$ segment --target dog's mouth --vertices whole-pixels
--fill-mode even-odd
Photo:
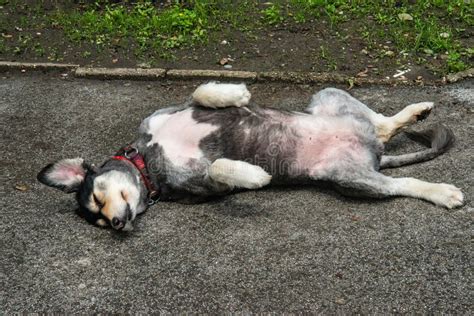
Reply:
[[[133,225],[131,221],[127,221],[126,223],[120,226],[116,227],[112,226],[112,228],[118,231],[123,231],[127,232],[128,231],[132,231],[133,229]]]

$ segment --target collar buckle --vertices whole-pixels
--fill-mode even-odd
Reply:
[[[124,148],[124,157],[130,160],[136,157],[138,153],[138,149],[135,147]]]

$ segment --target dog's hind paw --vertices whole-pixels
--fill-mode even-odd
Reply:
[[[248,105],[251,97],[251,95],[245,84],[234,84],[210,82],[199,86],[194,92],[192,96],[194,102],[205,107],[215,108],[234,107],[240,107]]]
[[[458,207],[463,205],[464,196],[460,189],[452,185],[448,184],[441,183],[439,184],[433,184],[436,186],[432,189],[431,196],[431,201],[436,204],[450,209]]]
[[[412,104],[408,107],[412,113],[413,121],[422,121],[426,119],[429,115],[434,107],[434,103],[432,102],[422,102],[420,103]]]

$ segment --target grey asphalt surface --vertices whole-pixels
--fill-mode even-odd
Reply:
[[[36,174],[45,164],[61,158],[81,156],[95,163],[100,163],[122,146],[133,139],[140,121],[155,110],[186,99],[199,82],[140,82],[63,79],[57,74],[0,74],[1,172],[1,258],[0,309],[2,313],[23,312],[180,312],[187,311],[216,313],[224,311],[256,312],[381,313],[433,313],[468,314],[473,312],[473,253],[474,211],[472,198],[474,145],[473,120],[474,80],[443,87],[376,87],[354,88],[351,92],[381,112],[393,114],[409,103],[431,100],[436,101],[436,108],[426,123],[442,121],[452,128],[458,139],[452,150],[433,161],[384,172],[393,176],[413,176],[427,181],[451,183],[461,188],[466,196],[466,206],[455,210],[446,210],[420,200],[401,198],[379,200],[346,198],[329,189],[311,187],[275,188],[240,193],[200,205],[158,204],[139,217],[132,232],[120,233],[92,226],[75,214],[76,205],[73,197],[39,184],[35,179]],[[254,84],[249,86],[255,102],[261,105],[303,110],[313,92],[323,87],[277,84]],[[392,153],[408,152],[419,147],[399,135],[387,149]]]

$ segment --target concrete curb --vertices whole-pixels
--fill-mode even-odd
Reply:
[[[75,70],[74,76],[81,78],[110,79],[119,79],[142,80],[152,80],[163,79],[166,74],[166,69],[152,69],[130,68],[92,68],[78,67]]]
[[[34,63],[16,62],[0,61],[0,71],[20,70],[30,70],[53,71],[68,71],[73,70],[79,67],[79,65],[72,64],[52,63]]]
[[[396,79],[380,79],[360,78],[333,73],[289,72],[270,71],[268,72],[259,72],[241,71],[184,69],[138,68],[101,68],[83,67],[73,64],[47,63],[31,63],[0,61],[0,72],[20,70],[23,71],[32,70],[53,71],[72,71],[75,77],[108,80],[121,80],[125,79],[132,80],[209,80],[232,81],[259,82],[279,82],[299,84],[322,83],[347,84],[351,86],[356,85],[401,85],[405,86],[428,85],[436,85],[455,82],[468,78],[474,77],[474,68],[469,69],[455,74],[451,74],[442,80],[432,81],[415,81]]]

